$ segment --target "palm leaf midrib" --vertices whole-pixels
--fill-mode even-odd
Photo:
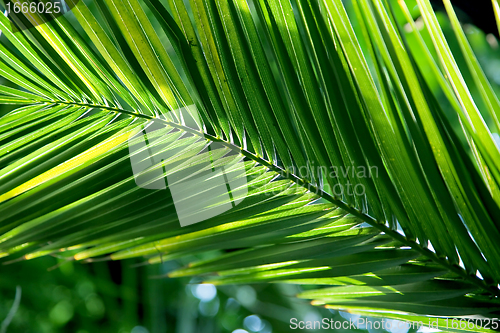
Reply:
[[[209,141],[216,142],[262,165],[279,174],[283,177],[299,185],[316,194],[330,203],[342,209],[348,213],[359,218],[363,221],[399,242],[404,246],[407,246],[447,270],[456,274],[465,280],[492,295],[500,296],[500,290],[486,284],[485,281],[479,278],[475,275],[469,275],[461,266],[452,264],[445,258],[441,258],[434,252],[414,241],[408,239],[398,232],[390,228],[385,224],[349,205],[345,202],[332,196],[315,185],[311,183],[251,152],[219,137],[192,129],[183,125],[141,113],[116,107],[92,103],[85,103],[73,101],[51,100],[33,100],[31,104],[37,104],[79,106],[89,108],[96,108],[127,115],[133,117],[156,121],[161,123],[204,138]]]

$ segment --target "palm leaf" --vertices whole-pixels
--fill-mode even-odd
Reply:
[[[460,316],[475,314],[493,317],[499,312],[500,254],[500,198],[498,193],[500,153],[491,133],[498,132],[498,100],[480,67],[448,0],[444,2],[474,81],[466,83],[428,1],[417,1],[433,45],[424,43],[404,2],[353,0],[354,12],[349,16],[341,0],[211,0],[207,1],[109,0],[95,6],[73,0],[72,18],[62,16],[17,32],[8,16],[0,16],[0,75],[6,80],[0,88],[0,103],[18,105],[0,118],[0,255],[26,259],[57,253],[70,260],[121,259],[141,256],[151,263],[213,250],[219,255],[171,272],[169,276],[202,276],[213,284],[275,282],[329,286],[298,294],[318,305],[370,314],[383,310],[396,319],[413,320],[419,315]],[[182,228],[172,199],[173,187],[215,167],[224,167],[228,175],[249,183],[229,190],[230,200],[239,201],[231,210]],[[163,156],[142,174],[150,188],[164,176],[169,177],[168,190],[140,188],[129,161],[142,159],[146,150],[139,148],[145,128],[153,155]],[[208,180],[199,196],[209,203],[181,214],[203,214],[231,203],[226,197],[213,195],[215,188]],[[472,84],[479,88],[486,109],[479,110],[469,88]],[[445,111],[435,97],[443,92],[453,111]],[[193,109],[201,116],[188,119],[179,110]],[[406,23],[414,29],[408,34],[401,27]],[[424,54],[425,68],[415,59]],[[418,43],[410,43],[406,34],[415,36]],[[494,119],[491,130],[484,117]],[[197,187],[185,187],[185,194]]]

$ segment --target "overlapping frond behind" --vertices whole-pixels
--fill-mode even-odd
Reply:
[[[152,263],[210,250],[238,249],[172,272],[170,276],[208,275],[211,283],[283,282],[329,286],[298,295],[320,305],[368,313],[374,309],[389,309],[393,318],[413,319],[400,313],[446,316],[477,314],[492,316],[499,310],[500,254],[500,152],[492,136],[500,129],[500,102],[473,53],[449,0],[444,1],[457,39],[473,80],[466,83],[428,0],[417,1],[431,43],[425,41],[404,1],[353,0],[349,18],[341,0],[121,0],[87,1],[66,0],[73,6],[72,12],[50,21],[35,14],[26,16],[33,28],[17,31],[7,15],[0,15],[0,77],[0,103],[15,106],[0,118],[0,250],[6,261],[20,257],[28,259],[57,252],[69,259],[84,260],[102,256],[114,259],[144,256]],[[169,191],[138,188],[130,165],[131,145],[142,137],[137,133],[154,122],[161,124],[150,145],[157,151],[176,151],[153,166],[171,177],[185,177],[185,170],[208,160],[243,160],[249,191],[232,190],[232,199],[241,196],[242,202],[221,215],[181,228]],[[175,110],[195,106],[201,121],[196,130]],[[471,86],[481,93],[473,96]]]

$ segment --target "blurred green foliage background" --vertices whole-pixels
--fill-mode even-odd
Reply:
[[[172,261],[152,266],[128,260],[116,262],[96,262],[85,264],[64,261],[53,257],[45,257],[29,261],[13,263],[2,268],[3,273],[0,278],[0,318],[5,318],[14,301],[16,286],[22,287],[22,296],[20,305],[6,332],[46,333],[59,332],[92,333],[155,333],[159,332],[196,333],[214,333],[219,332],[252,333],[290,332],[290,318],[307,321],[321,321],[323,317],[339,321],[357,320],[358,316],[311,306],[308,302],[294,297],[301,289],[294,285],[267,284],[215,287],[184,279],[160,279],[161,275],[182,263]],[[383,330],[370,330],[370,332],[388,332]],[[359,329],[354,332],[367,332],[368,330]],[[352,330],[341,330],[337,332],[352,332]],[[392,332],[409,332],[404,329]],[[417,328],[408,331],[416,332]]]
[[[293,296],[302,290],[300,286],[271,284],[218,287],[198,284],[192,280],[159,278],[165,273],[184,264],[182,260],[165,262],[159,265],[143,265],[137,261],[126,260],[118,262],[105,261],[86,263],[67,261],[63,258],[49,256],[28,261],[21,261],[1,266],[0,283],[0,321],[5,319],[15,299],[16,285],[22,288],[21,303],[6,332],[46,333],[59,332],[92,333],[153,333],[162,332],[192,333],[232,332],[236,333],[255,332],[265,333],[276,332],[290,332],[290,317],[302,320],[320,320],[324,317],[340,321],[352,319],[352,315],[315,307]],[[471,25],[465,25],[465,31],[478,59],[496,92],[500,95],[500,50],[498,40],[492,35],[486,36],[482,31]],[[438,19],[467,82],[472,80],[446,15],[438,12]],[[427,43],[432,44],[426,33],[415,1],[406,1],[422,31]],[[473,85],[471,91],[479,109],[483,109],[482,100]],[[404,29],[411,47],[413,41],[410,30]],[[352,12],[351,4],[346,0],[346,8]],[[11,108],[2,108],[0,114],[8,112]],[[446,98],[440,98],[446,110]],[[407,329],[391,331],[407,333]],[[387,332],[383,330],[370,330],[370,332]],[[358,332],[368,332],[359,328]],[[357,25],[353,18],[355,30]]]

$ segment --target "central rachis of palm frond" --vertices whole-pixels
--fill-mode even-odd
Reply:
[[[238,249],[208,261],[199,262],[170,273],[170,277],[215,274],[210,283],[282,282],[333,286],[306,292],[298,296],[313,299],[315,304],[365,313],[382,309],[395,318],[414,320],[413,314],[447,316],[478,314],[494,317],[499,308],[500,250],[497,245],[500,234],[499,151],[490,132],[498,132],[500,103],[480,67],[448,1],[444,2],[474,81],[465,83],[428,1],[417,1],[433,45],[425,44],[404,2],[354,1],[350,18],[339,0],[191,0],[188,4],[180,0],[108,0],[87,5],[84,1],[71,1],[73,13],[16,33],[8,17],[0,16],[0,75],[6,80],[0,88],[0,102],[19,106],[0,118],[0,246],[3,256],[15,255],[29,259],[56,252],[80,261],[104,255],[114,260],[145,255],[150,263],[209,250]],[[214,156],[229,159],[229,151],[244,158],[248,188],[240,204],[216,217],[180,228],[170,191],[138,188],[130,164],[130,145],[140,139],[136,134],[155,121],[164,127],[152,133],[154,150],[175,150],[175,157],[154,165],[171,177]],[[194,129],[175,116],[175,110],[192,104],[200,114],[204,129]],[[361,188],[363,192],[335,191],[349,186]],[[448,112],[437,100],[438,94],[446,97]],[[481,94],[473,97],[468,87],[475,86]],[[476,98],[482,99],[484,110],[476,107]],[[358,170],[378,170],[374,176]],[[460,121],[460,127],[451,125],[454,118]],[[406,23],[411,32],[400,29]]]

